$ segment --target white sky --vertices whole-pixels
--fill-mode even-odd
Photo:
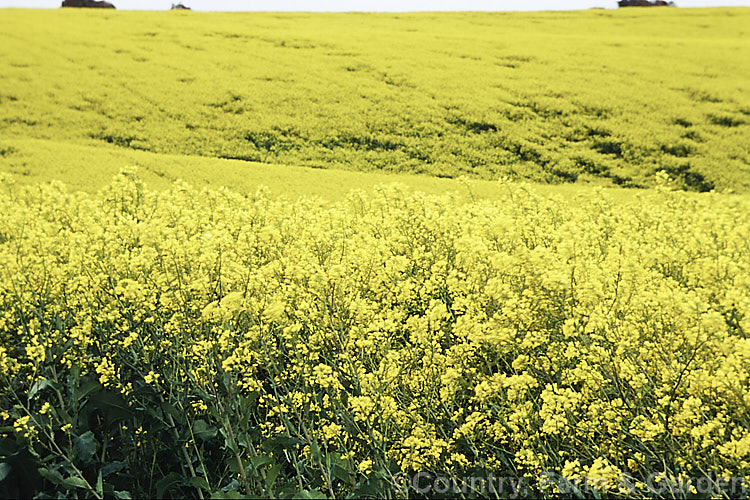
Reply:
[[[119,9],[132,10],[168,10],[172,2],[176,3],[180,1],[194,10],[209,11],[391,11],[448,11],[471,10],[475,11],[540,10],[563,10],[586,9],[593,7],[616,8],[616,0],[384,0],[108,0]],[[677,6],[682,7],[742,6],[750,7],[750,0],[676,0]],[[15,7],[40,8],[58,8],[62,0],[0,0],[0,8]]]

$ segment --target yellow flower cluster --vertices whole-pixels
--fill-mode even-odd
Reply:
[[[58,185],[15,191],[0,199],[0,314],[6,323],[0,335],[1,390],[26,394],[45,368],[91,374],[129,398],[136,385],[169,397],[172,386],[190,395],[189,411],[208,415],[239,393],[256,419],[265,439],[281,435],[298,438],[307,459],[314,460],[320,448],[350,462],[352,473],[367,473],[393,461],[403,470],[452,471],[475,468],[531,474],[549,471],[612,485],[623,471],[642,477],[653,471],[749,475],[750,431],[750,203],[740,196],[662,191],[640,194],[634,202],[615,202],[602,195],[570,200],[535,195],[529,186],[508,184],[513,203],[465,202],[451,195],[432,197],[386,185],[372,193],[353,193],[348,200],[330,207],[305,198],[293,203],[226,191],[199,191],[183,184],[161,193],[145,191],[129,170],[97,197],[70,193]],[[17,432],[30,433],[28,419],[16,419]]]
[[[14,430],[18,433],[22,435],[27,439],[33,439],[38,433],[38,431],[34,425],[32,420],[30,423],[31,417],[27,415],[17,419],[13,425]]]

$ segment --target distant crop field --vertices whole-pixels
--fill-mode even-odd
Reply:
[[[745,192],[750,188],[750,42],[750,9],[626,9],[618,11],[539,13],[386,14],[313,14],[2,10],[0,18],[0,166],[22,172],[39,172],[51,167],[39,160],[14,158],[13,139],[18,137],[93,144],[114,148],[349,170],[428,174],[441,177],[467,176],[493,180],[501,176],[552,183],[590,182],[624,186],[651,186],[656,172],[665,169],[686,190],[732,189]]]

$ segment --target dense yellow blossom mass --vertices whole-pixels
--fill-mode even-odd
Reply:
[[[471,201],[453,194],[429,196],[393,185],[355,193],[334,206],[313,200],[273,201],[262,192],[245,196],[228,190],[199,190],[181,182],[164,192],[145,190],[134,171],[126,170],[98,195],[74,194],[58,183],[28,188],[3,177],[0,201],[0,386],[5,448],[12,442],[47,460],[42,477],[60,488],[103,497],[125,489],[141,495],[167,491],[277,495],[291,491],[341,496],[371,488],[397,495],[395,475],[428,471],[450,477],[478,470],[527,478],[551,472],[573,481],[587,478],[613,496],[643,495],[649,474],[659,472],[667,483],[694,476],[746,477],[750,472],[750,204],[745,197],[712,193],[693,195],[672,191],[667,183],[626,203],[613,203],[604,192],[574,199],[536,195],[530,185],[497,183],[508,195],[501,201]],[[633,478],[634,490],[619,489],[623,473]]]

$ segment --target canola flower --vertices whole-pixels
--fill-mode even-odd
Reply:
[[[633,493],[616,489],[624,472],[641,481],[656,471],[668,482],[695,475],[750,476],[750,209],[747,198],[713,193],[690,195],[663,189],[641,194],[633,202],[614,204],[603,194],[573,200],[535,195],[528,185],[505,184],[512,202],[468,202],[453,195],[429,196],[386,185],[370,193],[355,192],[344,202],[328,206],[312,200],[274,201],[264,195],[195,189],[181,182],[166,192],[146,191],[132,170],[126,170],[98,195],[72,194],[59,184],[24,189],[3,178],[0,235],[0,405],[9,430],[1,437],[39,457],[56,457],[44,464],[47,491],[79,491],[93,497],[130,487],[136,496],[173,490],[188,494],[223,491],[265,495],[314,490],[331,497],[362,493],[366,484],[397,492],[390,478],[399,472],[429,471],[448,476],[477,469],[530,477],[550,471],[572,480],[587,478],[616,497]],[[109,464],[107,475],[97,487],[98,464]]]

